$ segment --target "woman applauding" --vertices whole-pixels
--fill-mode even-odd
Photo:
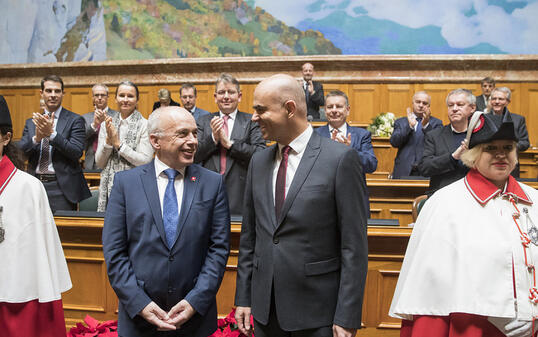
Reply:
[[[116,99],[120,113],[112,117],[107,116],[105,122],[102,123],[99,134],[96,156],[96,164],[102,168],[99,191],[98,211],[105,212],[109,195],[112,188],[114,173],[129,169],[147,163],[153,159],[153,150],[149,141],[149,137],[147,131],[147,121],[136,109],[139,97],[138,87],[133,83],[129,81],[124,81],[119,84],[116,93]]]

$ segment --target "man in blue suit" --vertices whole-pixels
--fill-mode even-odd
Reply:
[[[424,90],[414,93],[412,102],[413,110],[407,107],[407,116],[399,118],[395,121],[393,134],[390,139],[391,146],[398,148],[397,155],[395,159],[392,175],[393,178],[399,178],[407,176],[420,176],[418,166],[423,155],[425,134],[436,128],[442,127],[442,122],[441,120],[431,116],[430,106],[431,98]]]
[[[216,295],[224,273],[229,251],[230,214],[222,176],[196,165],[192,165],[197,146],[197,126],[191,114],[181,107],[166,107],[154,111],[148,121],[148,131],[156,156],[155,160],[148,164],[116,174],[105,217],[103,232],[103,248],[110,282],[119,299],[118,328],[119,336],[129,337],[146,336],[183,336],[206,337],[217,329]]]

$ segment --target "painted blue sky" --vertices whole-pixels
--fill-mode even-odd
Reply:
[[[415,0],[303,0],[284,1],[263,0],[250,0],[249,2],[261,7],[286,24],[294,26],[302,30],[311,29],[319,30],[346,54],[453,54],[478,53],[538,54],[538,0],[453,0],[449,1]]]

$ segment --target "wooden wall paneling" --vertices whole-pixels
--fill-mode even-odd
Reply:
[[[204,84],[202,85],[196,85],[197,92],[197,96],[196,105],[202,109],[207,111],[212,112],[218,111],[214,99],[214,84]]]
[[[251,84],[245,84],[247,85],[242,85],[240,86],[242,94],[241,102],[240,102],[238,106],[238,110],[249,113],[253,113],[253,97],[254,93],[255,85]],[[219,110],[215,102],[214,104],[215,108],[215,111]]]
[[[538,83],[528,83],[526,84],[522,84],[522,88],[525,88],[522,92],[522,110],[518,112],[526,117],[527,129],[529,133],[529,137],[531,144],[531,146],[538,147]]]
[[[152,111],[153,105],[157,100],[157,92],[159,89],[159,87],[143,86],[139,86],[139,96],[138,109],[144,117],[144,118],[148,118]]]
[[[39,112],[39,102],[40,96],[38,90],[29,89],[17,90],[11,89],[1,90],[0,94],[4,96],[10,110],[13,126],[13,139],[18,140],[22,137],[25,121],[32,116],[32,112]]]
[[[373,84],[352,84],[349,88],[349,96],[350,104],[353,108],[348,119],[356,122],[363,123],[367,125],[371,123],[372,119],[381,112],[380,95],[380,89],[379,85]]]
[[[81,115],[94,110],[91,88],[66,88],[65,93],[62,104],[66,108],[74,112]]]
[[[381,112],[390,112],[394,113],[397,118],[406,116],[406,111],[407,107],[412,108],[412,97],[414,93],[414,85],[410,84],[385,84],[387,85],[382,85],[384,96],[381,102]]]

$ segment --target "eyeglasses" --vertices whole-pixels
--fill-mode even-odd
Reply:
[[[108,94],[95,94],[92,96],[99,98],[103,98],[108,96]]]

